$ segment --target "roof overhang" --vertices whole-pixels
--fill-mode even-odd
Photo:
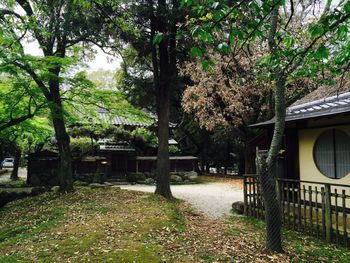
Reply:
[[[333,117],[336,115],[346,114],[350,113],[350,91],[339,95],[326,98],[325,99],[317,100],[299,105],[290,107],[287,109],[286,114],[285,122],[289,123],[308,120],[317,118],[328,117]],[[267,121],[249,125],[249,127],[254,128],[264,127],[272,125],[275,123],[275,118],[271,118],[273,119]]]

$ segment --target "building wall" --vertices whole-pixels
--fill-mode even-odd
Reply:
[[[298,134],[299,138],[299,150],[300,176],[300,180],[314,181],[326,183],[337,184],[346,184],[350,186],[350,173],[344,177],[339,179],[332,179],[327,177],[320,172],[317,167],[314,161],[313,152],[313,148],[316,141],[320,134],[325,131],[329,129],[336,128],[345,132],[350,135],[350,125],[343,125],[339,126],[334,126],[323,128],[316,128],[301,130],[300,129]]]
[[[321,128],[313,128],[309,129],[299,130],[298,134],[299,140],[299,156],[300,180],[304,181],[308,181],[333,184],[350,185],[350,173],[343,177],[344,178],[336,179],[329,178],[321,173],[317,167],[314,160],[313,153],[314,144],[319,136],[323,132],[329,129],[335,128],[343,131],[350,135],[350,125],[338,125]],[[314,192],[317,186],[317,191],[321,191],[321,188],[325,186],[322,184],[312,184],[302,183],[301,187],[305,186],[307,191],[311,185],[311,187]],[[341,194],[344,189],[349,196],[350,192],[350,187],[336,187],[331,187],[331,192],[334,193],[336,188],[338,194]],[[346,205],[350,208],[350,200],[347,200]],[[336,204],[335,203],[334,197],[332,197],[332,205]],[[313,193],[312,198],[315,202],[315,196]],[[338,204],[342,204],[339,202],[341,201],[339,196],[338,200]],[[318,195],[318,202],[320,202],[320,195]],[[307,194],[305,199],[309,199]]]

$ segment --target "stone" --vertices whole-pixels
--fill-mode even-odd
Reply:
[[[198,176],[197,172],[193,171],[189,172],[187,174],[189,180],[193,181],[197,179],[198,177]]]
[[[183,181],[182,177],[176,174],[172,174],[170,178],[170,181],[173,182],[183,182]]]
[[[51,189],[51,191],[57,193],[59,190],[59,186],[53,186]]]
[[[154,184],[155,182],[156,181],[152,178],[149,178],[145,179],[144,183],[145,181],[145,184]]]
[[[113,184],[109,182],[104,182],[104,185],[109,186],[113,186]]]
[[[146,172],[144,173],[143,173],[145,177],[145,179],[150,178],[155,179],[156,177],[156,173],[154,172]]]
[[[232,204],[232,208],[234,212],[241,215],[244,214],[244,202],[240,201],[237,201]]]
[[[183,179],[184,180],[188,180],[188,173],[186,172],[181,172],[179,173],[178,173]]]

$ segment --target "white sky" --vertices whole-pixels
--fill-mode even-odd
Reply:
[[[95,58],[92,60],[87,62],[87,67],[85,70],[89,72],[95,71],[99,69],[109,70],[116,71],[120,66],[120,64],[122,60],[120,57],[114,57],[107,55],[100,50],[100,49],[96,47],[96,53],[97,51]],[[35,41],[29,43],[27,42],[22,43],[24,47],[26,55],[27,54],[28,54],[36,56],[41,56],[43,55],[39,47],[39,44]],[[24,10],[20,7],[16,5],[15,10],[15,11],[20,14],[24,14]],[[1,4],[0,2],[0,6],[1,8]]]
[[[96,47],[96,49],[95,47],[96,53],[95,58],[90,61],[87,61],[86,64],[87,64],[86,71],[90,72],[95,71],[99,69],[110,70],[115,71],[120,67],[121,59],[119,56],[114,57],[106,54],[102,52],[102,50]],[[25,42],[23,44],[25,51],[26,54],[28,54],[36,56],[43,56],[42,51],[41,51],[37,42]]]

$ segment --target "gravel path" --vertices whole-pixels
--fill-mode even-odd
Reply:
[[[234,201],[243,201],[243,190],[233,186],[227,183],[221,182],[219,183],[209,183],[193,185],[172,185],[171,188],[174,197],[185,200],[190,203],[191,203],[194,208],[198,209],[203,212],[207,215],[213,218],[217,218],[222,217],[229,214],[231,206]],[[142,185],[124,185],[120,187],[123,189],[134,190],[148,192],[154,192],[156,186]]]
[[[0,175],[0,183],[5,183],[11,180],[10,178],[11,172],[12,169],[7,169],[8,171],[7,173],[3,174]],[[25,168],[20,168],[18,172],[19,177],[25,180],[26,180],[27,176],[27,172]]]

